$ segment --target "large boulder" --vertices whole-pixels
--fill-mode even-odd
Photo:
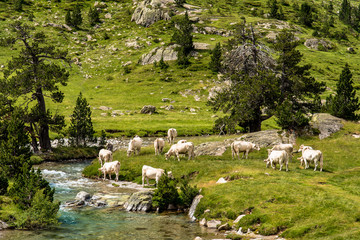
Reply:
[[[169,5],[173,5],[174,1],[172,0],[144,0],[138,4],[132,16],[131,21],[135,21],[135,23],[141,25],[145,27],[147,27],[156,22],[160,20],[170,20],[171,18],[169,13],[170,11]]]
[[[164,61],[170,61],[177,60],[177,56],[178,54],[176,50],[175,49],[178,45],[175,44],[167,47],[157,47],[155,48],[147,54],[143,54],[140,60],[139,59],[139,63],[143,65],[152,64],[155,62],[159,62],[162,57]]]
[[[6,229],[10,227],[9,226],[7,223],[0,220],[0,230]]]
[[[145,114],[150,114],[150,115],[155,113],[156,111],[156,107],[151,105],[144,105],[146,106],[142,106],[144,107],[142,108],[140,113]]]
[[[327,113],[317,113],[312,116],[310,123],[311,127],[320,131],[319,138],[323,139],[338,131],[343,127],[343,122],[342,124],[343,119],[335,117]]]
[[[142,192],[137,192],[132,195],[129,200],[125,203],[124,208],[128,211],[138,211],[147,212],[151,210],[152,206],[152,202],[153,192],[151,191],[140,191]]]
[[[328,41],[320,39],[312,38],[311,39],[307,39],[304,44],[307,48],[311,49],[320,50],[328,50],[333,48],[332,43]]]
[[[75,199],[77,200],[84,201],[88,201],[91,197],[92,196],[88,193],[84,191],[80,191],[76,196]]]
[[[206,142],[208,143],[203,143],[195,147],[195,148],[194,152],[196,156],[206,155],[215,156],[222,156],[225,151],[226,151],[226,147],[227,147],[225,142]]]

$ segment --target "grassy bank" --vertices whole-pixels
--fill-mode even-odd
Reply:
[[[313,171],[313,167],[305,170],[299,167],[299,163],[296,159],[301,153],[296,153],[293,161],[289,165],[289,172],[274,170],[266,167],[263,161],[267,156],[266,149],[256,152],[250,153],[249,159],[233,160],[229,149],[221,157],[201,156],[189,161],[185,157],[179,162],[173,158],[167,162],[163,156],[154,156],[154,151],[152,147],[143,148],[139,156],[126,157],[126,151],[117,151],[114,155],[114,160],[119,160],[121,164],[120,179],[141,183],[141,168],[144,164],[165,169],[172,171],[177,178],[188,175],[192,175],[191,184],[203,189],[202,193],[204,197],[197,208],[197,218],[218,219],[231,224],[238,215],[251,212],[238,223],[245,231],[249,228],[255,230],[264,235],[279,234],[288,239],[358,239],[360,235],[360,172],[359,146],[360,140],[352,137],[351,133],[360,132],[360,124],[346,123],[343,130],[322,141],[317,137],[297,138],[297,147],[302,144],[310,145],[324,153],[324,167],[323,172]],[[213,141],[220,141],[235,136],[220,137],[212,136],[190,139],[197,145],[202,142]],[[95,160],[93,164],[83,171],[86,176],[98,176],[97,170],[99,163]],[[224,184],[215,184],[220,177],[228,177],[233,180]],[[204,214],[205,209],[211,209],[208,213]],[[169,148],[167,144],[165,151]]]

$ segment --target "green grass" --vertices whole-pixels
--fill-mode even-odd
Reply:
[[[309,169],[303,170],[296,159],[301,153],[295,153],[293,159],[289,164],[289,172],[274,170],[266,167],[263,161],[267,156],[266,149],[249,154],[249,159],[233,160],[229,149],[220,157],[206,156],[199,156],[192,160],[183,157],[180,162],[173,158],[166,161],[163,155],[155,157],[153,147],[142,148],[139,156],[126,157],[126,151],[118,151],[114,153],[114,160],[119,160],[121,164],[120,179],[141,183],[141,168],[143,164],[172,171],[175,177],[179,178],[194,173],[190,183],[202,189],[203,198],[198,206],[196,213],[198,218],[217,219],[231,224],[238,215],[251,212],[238,223],[236,227],[242,227],[245,231],[249,228],[264,235],[280,234],[287,239],[358,239],[360,235],[360,170],[359,149],[360,140],[352,137],[349,133],[360,132],[359,124],[347,122],[342,130],[328,138],[321,140],[317,137],[298,138],[296,148],[303,144],[309,145],[322,151],[324,155],[324,165],[323,172],[313,171],[313,164]],[[224,136],[194,137],[187,139],[196,145],[209,141],[221,141],[239,136]],[[84,172],[87,177],[91,175],[98,177],[97,169],[99,165],[98,161],[94,160],[93,164],[86,168]],[[228,176],[233,180],[224,184],[215,184],[219,178]],[[207,208],[211,212],[204,213]],[[170,148],[167,144],[165,151]]]

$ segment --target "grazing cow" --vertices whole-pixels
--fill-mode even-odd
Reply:
[[[271,149],[271,151],[276,150],[285,150],[287,153],[290,159],[290,161],[292,161],[293,145],[291,144],[277,144],[279,145],[274,145]]]
[[[160,178],[165,172],[164,170],[159,168],[155,168],[145,165],[143,165],[142,170],[142,185],[144,188],[144,182],[145,178],[147,181],[147,185],[149,185],[149,179],[155,179],[156,183],[157,186]],[[168,177],[172,178],[172,172],[170,171],[167,173]]]
[[[102,164],[106,162],[110,162],[114,159],[113,158],[112,152],[106,149],[101,149],[99,152],[99,156],[98,158],[101,165],[102,166],[104,165]]]
[[[179,154],[188,154],[188,158],[189,160],[193,157],[195,156],[194,151],[194,146],[192,142],[187,142],[185,143],[179,143],[172,145],[167,153],[165,153],[166,160],[168,160],[171,156],[176,155],[178,160],[179,161],[180,161]]]
[[[177,138],[177,133],[176,129],[172,128],[171,127],[168,131],[168,134],[167,139],[170,144],[174,144],[175,140],[176,136]]]
[[[315,172],[319,161],[320,165],[320,171],[322,171],[323,165],[323,155],[321,151],[319,150],[314,150],[310,148],[312,147],[301,145],[299,152],[301,149],[302,153],[302,156],[300,157],[301,165],[303,161],[305,164],[305,169],[309,168],[309,163],[313,161],[315,165],[314,170]]]
[[[236,157],[235,156],[235,153],[238,157],[240,161],[239,153],[242,152],[243,152],[243,156],[242,159],[246,154],[246,160],[248,157],[248,153],[254,150],[260,150],[260,147],[253,143],[244,141],[235,141],[231,144],[232,158]]]
[[[164,146],[165,146],[165,142],[163,138],[156,138],[154,142],[155,154],[156,155],[162,154]]]
[[[132,153],[137,154],[137,156],[140,152],[142,144],[142,139],[140,137],[136,136],[131,140],[130,140],[127,152],[127,154],[128,158],[131,154]]]
[[[276,164],[279,163],[280,167],[280,172],[282,169],[283,163],[285,163],[286,169],[287,172],[288,170],[288,154],[286,150],[274,150],[270,152],[269,153],[268,158],[263,161],[267,163],[266,164],[267,168],[271,163],[271,167],[275,170],[276,168]]]
[[[184,139],[183,139],[181,141],[180,139],[177,143],[179,144],[180,143],[186,143],[188,141]]]
[[[119,172],[120,168],[120,162],[118,161],[115,161],[111,162],[106,162],[102,167],[97,170],[101,171],[104,175],[103,181],[104,180],[106,179],[106,175],[107,173],[109,174],[109,178],[111,181],[111,173],[115,173],[116,175],[116,181],[118,181]]]

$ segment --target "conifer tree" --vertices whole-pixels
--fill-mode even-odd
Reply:
[[[94,9],[91,7],[90,7],[88,15],[88,19],[89,19],[90,26],[94,26],[95,24],[100,22],[99,12],[95,9]]]
[[[327,107],[332,115],[349,120],[357,120],[359,117],[359,115],[355,113],[360,109],[360,105],[358,97],[356,97],[356,91],[353,86],[352,74],[349,67],[347,63],[341,73],[339,80],[336,85],[336,93],[335,97],[331,96],[327,98]]]
[[[65,24],[69,26],[72,26],[72,21],[71,12],[69,11],[68,10],[65,16]]]
[[[13,0],[14,7],[15,11],[22,11],[22,9],[23,11],[22,6],[24,2],[24,0]]]
[[[313,13],[312,15],[313,10],[311,6],[311,5],[306,2],[301,4],[299,15],[299,19],[300,23],[308,27],[311,27],[314,20],[313,19]]]
[[[341,5],[339,13],[339,19],[345,23],[346,24],[351,24],[351,6],[349,1],[347,0],[343,0],[341,4]]]
[[[209,64],[210,69],[214,72],[219,72],[221,68],[221,59],[222,55],[221,48],[221,44],[219,43],[217,43],[215,47],[212,51],[211,60]]]
[[[73,11],[71,19],[72,23],[72,26],[76,28],[78,28],[82,23],[82,19],[83,21],[82,17],[81,10],[79,6],[80,5],[76,5]]]
[[[86,98],[83,98],[81,91],[77,99],[75,108],[74,109],[73,113],[71,116],[71,123],[69,128],[69,132],[70,136],[74,142],[75,145],[77,146],[81,145],[86,146],[86,141],[89,140],[93,140],[94,131],[93,128],[91,117],[91,111],[90,107],[87,102]]]
[[[172,41],[173,41],[181,46],[183,52],[186,56],[194,49],[193,42],[193,37],[192,35],[193,27],[190,20],[188,16],[188,15],[187,11],[184,16],[177,22],[175,24],[175,28],[174,33],[172,37]]]

